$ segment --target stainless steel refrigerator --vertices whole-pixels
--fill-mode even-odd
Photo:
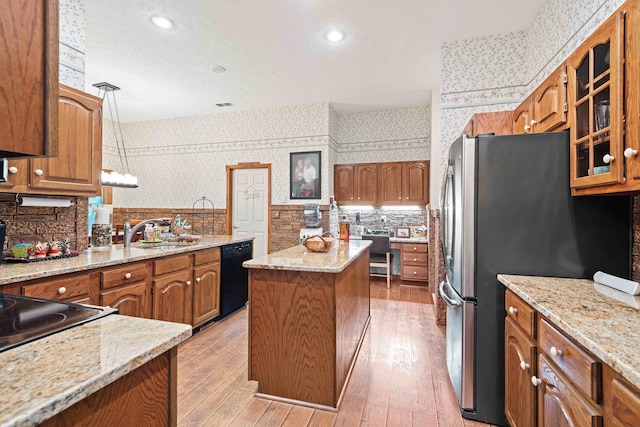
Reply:
[[[569,139],[567,131],[529,135],[461,137],[451,145],[441,201],[442,233],[446,278],[440,285],[440,294],[447,303],[446,348],[448,370],[464,418],[486,422],[501,426],[508,426],[504,411],[504,305],[505,287],[495,278],[499,273],[558,277],[589,278],[598,270],[629,278],[631,249],[631,200],[629,196],[571,197],[569,181]]]

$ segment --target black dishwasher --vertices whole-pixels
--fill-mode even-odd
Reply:
[[[252,241],[248,241],[222,246],[221,260],[220,297],[220,315],[214,319],[219,320],[236,310],[244,306],[248,300],[248,270],[242,266],[243,262],[252,258]]]

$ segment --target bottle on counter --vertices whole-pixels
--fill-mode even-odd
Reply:
[[[153,228],[152,224],[147,224],[145,225],[144,234],[144,240],[149,241],[153,241],[155,237],[155,231]]]
[[[342,219],[339,223],[339,239],[343,241],[349,241],[350,229],[350,225],[347,221],[345,216],[344,215]]]

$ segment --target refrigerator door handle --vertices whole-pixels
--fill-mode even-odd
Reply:
[[[461,305],[461,302],[457,300],[452,299],[448,296],[444,290],[444,288],[445,284],[451,287],[450,283],[449,285],[447,278],[441,282],[441,283],[439,287],[439,293],[441,297],[445,302],[447,305],[453,308],[456,308]]]

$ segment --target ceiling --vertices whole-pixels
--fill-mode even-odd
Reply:
[[[86,91],[97,93],[91,84],[105,81],[120,87],[117,98],[121,121],[126,122],[324,102],[330,102],[338,112],[345,113],[400,108],[430,104],[431,90],[440,86],[440,46],[442,42],[522,30],[530,26],[545,0],[129,0],[86,1]],[[346,30],[346,38],[341,42],[332,44],[324,40],[323,33],[332,26]],[[149,21],[153,15],[164,15],[175,22],[174,30],[160,30]],[[213,73],[212,66],[223,66],[227,72]],[[233,107],[219,108],[215,103],[232,103]]]

